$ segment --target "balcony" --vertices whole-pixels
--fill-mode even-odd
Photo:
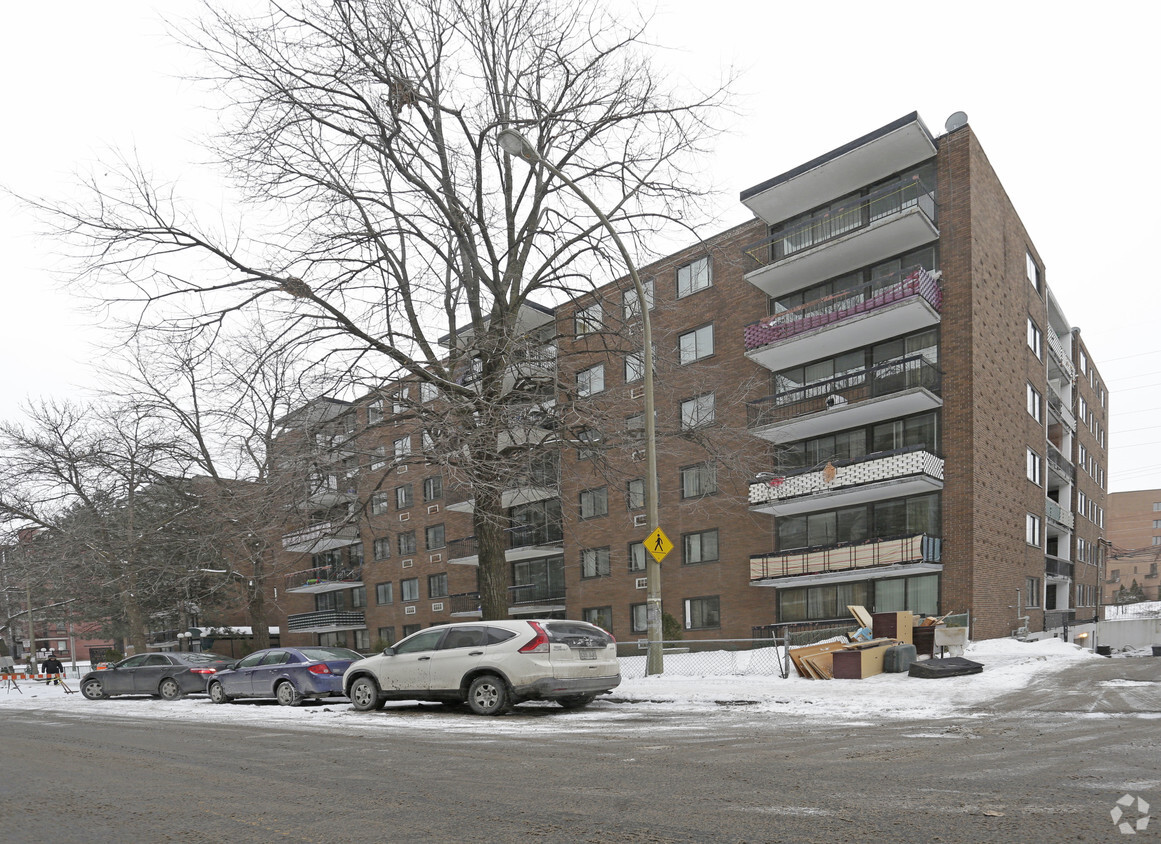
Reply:
[[[288,593],[316,594],[363,586],[361,567],[343,568],[332,566],[325,566],[307,569],[285,575],[284,591]]]
[[[943,459],[927,451],[926,446],[916,445],[897,450],[873,453],[854,460],[834,460],[821,470],[813,468],[789,471],[785,475],[749,484],[750,511],[782,516],[856,505],[882,499],[916,495],[938,490],[943,488]]]
[[[1072,562],[1052,556],[1045,556],[1045,572],[1047,577],[1064,578],[1072,579],[1074,572],[1074,566]]]
[[[1047,392],[1047,402],[1052,414],[1056,416],[1071,433],[1076,433],[1076,418],[1069,408],[1065,406],[1058,395],[1053,391]]]
[[[750,561],[750,583],[780,578],[843,572],[862,569],[925,563],[939,563],[941,559],[941,539],[924,535],[876,539],[860,543],[844,543],[830,546],[800,549],[781,553],[751,556]]]
[[[535,615],[566,611],[565,587],[537,583],[509,587],[508,610],[510,615]],[[450,596],[450,614],[455,617],[477,618],[482,616],[479,593],[471,592]]]
[[[507,490],[502,493],[502,507],[506,510],[519,505],[557,498],[560,494],[558,486],[530,486]],[[449,504],[444,508],[448,511],[470,514],[474,511],[474,499],[468,499]],[[547,482],[550,479],[541,479]]]
[[[743,250],[746,279],[772,298],[777,298],[861,267],[865,267],[919,247],[938,238],[939,232],[935,225],[936,207],[933,191],[917,179],[911,182],[890,184],[822,218],[808,220],[787,230],[778,231]]]
[[[329,521],[314,524],[302,529],[282,535],[282,549],[291,552],[312,554],[354,545],[360,541],[357,526]]]
[[[508,531],[510,536],[509,545],[505,555],[508,561],[516,561],[544,557],[563,553],[563,541],[559,526],[554,529],[541,527],[512,529]],[[479,551],[477,537],[471,536],[466,538],[452,541],[447,545],[447,560],[449,564],[468,565],[479,565]]]
[[[747,403],[748,427],[755,435],[776,443],[808,438],[934,409],[940,406],[941,372],[920,355],[890,361]]]
[[[1053,330],[1049,329],[1045,333],[1052,358],[1060,369],[1066,379],[1070,384],[1075,382],[1077,377],[1076,369],[1066,353],[1058,338]]]
[[[869,346],[877,342],[934,325],[940,321],[942,292],[937,278],[923,268],[917,268],[808,302],[748,326],[744,330],[745,353],[749,359],[773,371],[782,370],[831,355],[836,351]]]
[[[1047,462],[1050,469],[1054,471],[1063,479],[1070,484],[1075,480],[1076,471],[1074,465],[1064,456],[1062,452],[1049,442],[1047,445]]]
[[[1074,514],[1069,510],[1063,508],[1056,502],[1051,499],[1046,499],[1046,515],[1048,519],[1070,530],[1074,529],[1075,519]]]
[[[364,612],[327,610],[307,613],[293,614],[288,616],[288,631],[295,632],[326,633],[362,629],[366,627]]]

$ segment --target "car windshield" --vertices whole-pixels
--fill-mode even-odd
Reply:
[[[317,647],[313,648],[300,648],[299,650],[306,659],[323,661],[336,659],[341,660],[358,660],[363,658],[361,654],[353,650],[337,647]]]

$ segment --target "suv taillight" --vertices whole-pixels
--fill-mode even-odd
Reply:
[[[308,667],[308,671],[312,673],[321,675],[324,674],[330,674],[332,673],[329,667],[326,664],[320,663]]]
[[[545,632],[539,623],[530,620],[529,624],[535,631],[536,637],[518,650],[519,653],[546,653],[550,651],[550,645],[549,640]]]

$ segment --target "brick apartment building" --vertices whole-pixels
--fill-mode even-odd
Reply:
[[[1090,354],[1049,290],[1043,263],[966,121],[936,138],[913,113],[741,194],[755,218],[643,269],[654,332],[660,524],[676,547],[662,565],[662,605],[688,638],[748,638],[766,624],[846,618],[848,604],[929,614],[970,611],[975,638],[1076,628],[1095,617],[1104,532],[1108,395]],[[283,642],[342,642],[364,650],[430,625],[479,616],[470,502],[423,460],[424,434],[404,419],[402,399],[423,400],[418,383],[398,382],[359,402],[318,400],[286,420],[287,438],[305,437],[324,459],[307,497],[315,511],[310,523],[283,536],[281,567],[290,572],[276,601],[289,612]],[[529,307],[524,324],[544,341],[533,365],[541,368],[556,426],[583,416],[603,423],[565,438],[522,487],[505,492],[511,520],[511,615],[586,617],[625,639],[644,637],[644,460],[638,443],[643,422],[636,297],[623,279],[552,310]]]
[[[1107,605],[1118,603],[1127,596],[1136,601],[1138,597],[1151,601],[1161,601],[1161,490],[1153,489],[1112,493],[1108,495],[1107,534],[1111,545],[1105,573],[1103,603]]]

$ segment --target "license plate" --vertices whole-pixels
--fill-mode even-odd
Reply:
[[[595,649],[581,649],[579,652],[579,656],[581,660],[596,660],[598,657],[599,651]]]

